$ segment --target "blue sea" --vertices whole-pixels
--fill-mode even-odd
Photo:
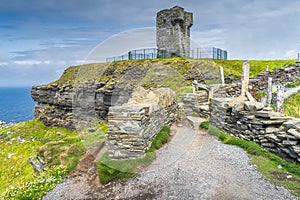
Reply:
[[[31,87],[25,87],[13,88],[9,87],[5,88],[4,87],[0,87],[0,121],[9,122],[16,122],[27,121],[33,119],[33,111],[35,103],[32,99],[30,95]]]

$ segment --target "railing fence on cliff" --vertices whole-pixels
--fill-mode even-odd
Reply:
[[[129,51],[125,56],[125,54],[120,56],[106,58],[106,62],[110,62],[124,60],[135,60],[152,59],[156,59],[158,54],[158,49],[154,48],[144,48],[146,49],[141,49]],[[228,56],[228,52],[219,48],[211,47],[207,48],[199,48],[191,49],[189,52],[189,56],[187,57],[199,59],[205,58],[216,59],[220,59],[227,60]],[[160,55],[160,57],[167,57],[167,53],[166,56]]]

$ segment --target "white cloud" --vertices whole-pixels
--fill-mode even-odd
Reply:
[[[53,63],[53,61],[47,60],[43,61],[37,60],[16,60],[18,61],[14,61],[11,63],[18,65],[28,65],[26,66],[35,65],[39,65],[44,64],[48,65]],[[7,65],[9,64],[8,62]]]
[[[42,61],[30,60],[26,60],[28,61],[13,61],[14,64],[21,65],[38,65],[42,63]]]
[[[7,66],[8,64],[8,62],[0,62],[0,66]]]

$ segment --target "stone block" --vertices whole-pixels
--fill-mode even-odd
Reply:
[[[234,113],[239,112],[240,112],[244,110],[245,103],[243,102],[239,102],[235,104],[232,109],[232,112],[236,112]]]
[[[298,142],[299,141],[293,140],[283,140],[282,144],[286,145],[290,145],[295,146]]]
[[[300,139],[300,132],[298,130],[294,129],[290,129],[286,132],[294,136],[298,139]]]
[[[299,132],[300,130],[300,118],[296,118],[298,119],[294,119],[286,122],[281,126],[283,126],[287,128],[293,128],[298,130]]]
[[[247,102],[246,100],[245,105],[245,110],[252,112],[261,110],[265,107],[264,106],[262,103],[256,102]]]
[[[300,154],[300,146],[298,145],[296,146],[292,146],[293,150],[298,154]]]

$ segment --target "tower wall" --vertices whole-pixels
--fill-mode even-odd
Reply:
[[[190,28],[193,24],[193,14],[189,12],[184,11],[184,8],[178,7],[180,6],[176,6],[170,9],[161,10],[161,11],[157,13],[156,24],[156,39],[158,51],[158,58],[167,57],[188,57],[190,49]]]

